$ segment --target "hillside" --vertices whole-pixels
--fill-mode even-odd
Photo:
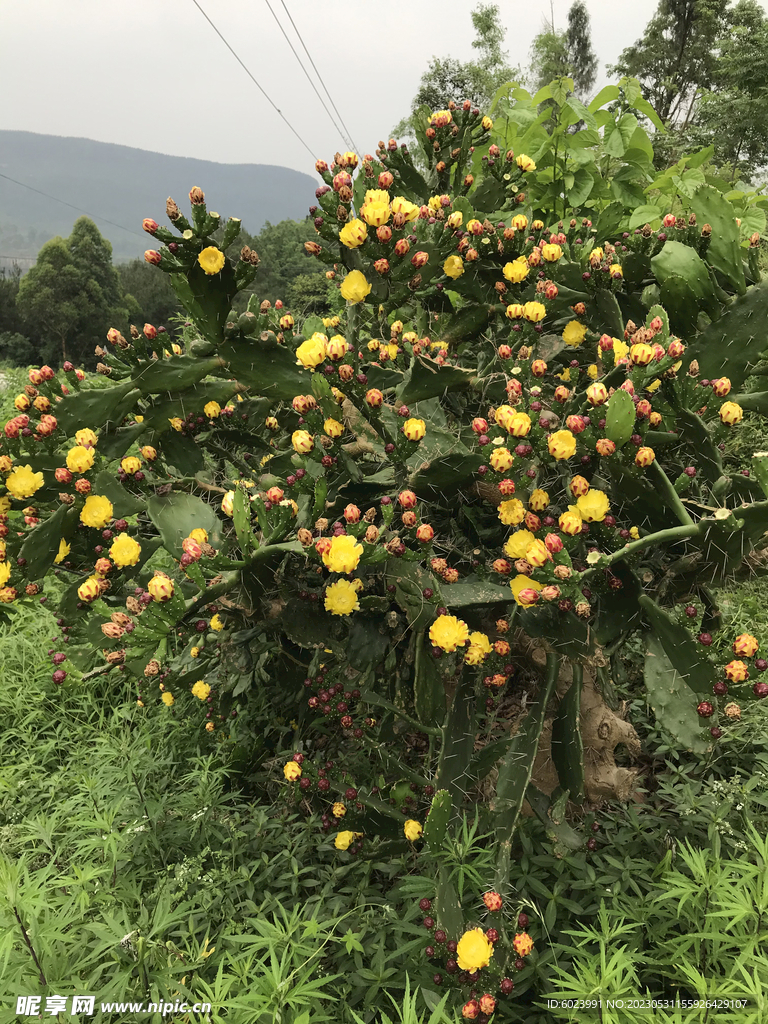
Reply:
[[[87,211],[112,244],[115,261],[137,257],[148,247],[148,237],[140,230],[143,217],[151,216],[165,224],[165,198],[170,195],[185,209],[187,192],[196,184],[205,190],[209,207],[224,216],[239,215],[247,232],[255,233],[267,222],[303,218],[314,196],[315,180],[308,174],[268,164],[226,164],[168,155],[85,139],[0,130],[0,173]],[[55,235],[68,236],[79,212],[0,177],[0,256],[34,256],[44,242]]]

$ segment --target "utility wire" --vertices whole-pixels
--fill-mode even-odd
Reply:
[[[90,212],[56,197],[0,172],[0,178],[10,181],[35,193],[58,202],[87,216],[95,220],[100,220],[111,225],[119,228],[138,237],[143,237],[136,231],[125,227],[104,217],[90,213]]]
[[[352,141],[353,148],[359,152],[358,147],[355,146],[351,134],[346,126],[336,105],[313,59],[286,5],[285,0],[281,0],[282,5],[286,13],[317,76],[347,135]]]
[[[297,130],[293,127],[282,112],[276,105],[250,71],[221,32],[216,26],[201,6],[198,0],[192,0],[193,3],[213,29],[246,73],[268,102],[278,114],[294,135],[315,160],[316,158],[310,147],[299,134]]]
[[[298,54],[278,17],[270,3],[269,0],[265,0],[265,2],[299,64],[304,74],[332,122],[335,128],[343,138],[346,145],[352,149],[354,146],[348,133],[345,134],[345,130],[340,127],[317,88],[312,78]]]
[[[23,256],[17,255],[0,254],[0,259],[13,260],[22,260],[27,261],[36,262],[36,257]]]

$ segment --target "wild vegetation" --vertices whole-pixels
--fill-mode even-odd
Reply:
[[[575,78],[561,75],[534,93],[492,77],[502,54],[493,9],[480,8],[474,26],[488,41],[472,81],[495,83],[487,113],[470,100],[414,107],[409,145],[382,140],[375,154],[340,153],[318,164],[317,205],[286,246],[287,227],[262,231],[264,245],[210,211],[201,187],[143,224],[153,246],[130,275],[162,303],[173,293],[180,318],[105,331],[90,375],[69,359],[7,374],[15,386],[3,409],[0,604],[6,764],[0,799],[0,902],[3,978],[22,995],[96,995],[96,1019],[142,1019],[146,1003],[186,1003],[171,1015],[247,1022],[506,1021],[635,1020],[641,1010],[658,1022],[765,1020],[768,773],[764,552],[768,526],[768,454],[763,449],[768,351],[760,330],[768,299],[760,261],[766,202],[758,189],[736,189],[705,146],[660,169],[653,142],[666,127],[635,78],[623,77],[586,104]],[[295,305],[258,289],[269,246],[293,279]],[[575,40],[589,38],[575,10],[568,57],[587,74]],[[86,249],[70,241],[50,246],[67,270]],[[107,251],[83,223],[93,261]]]

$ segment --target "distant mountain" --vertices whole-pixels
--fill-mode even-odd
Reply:
[[[168,155],[90,140],[0,129],[0,176],[0,206],[0,256],[34,257],[45,240],[57,235],[68,236],[81,210],[90,214],[104,236],[111,240],[115,262],[139,256],[152,244],[140,225],[145,216],[167,225],[164,202],[169,194],[187,212],[189,188],[198,184],[205,192],[209,208],[223,216],[240,216],[245,230],[256,234],[268,219],[273,224],[285,219],[303,219],[313,199],[317,182],[309,175],[282,167],[265,164],[228,164]],[[73,209],[6,179],[10,177],[79,208]],[[8,259],[0,259],[0,266],[9,264]],[[24,268],[32,263],[19,261]]]

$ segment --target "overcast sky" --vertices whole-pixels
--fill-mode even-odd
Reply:
[[[0,128],[82,137],[163,152],[226,162],[279,164],[312,173],[313,156],[328,158],[345,145],[311,88],[270,11],[270,5],[285,26],[299,54],[305,56],[285,14],[289,10],[357,146],[370,152],[404,114],[432,55],[472,58],[471,0],[268,0],[198,0],[202,7],[306,143],[312,155],[275,113],[191,0],[0,0]],[[598,85],[606,83],[605,67],[638,38],[656,7],[656,0],[587,0],[600,70]],[[511,63],[526,66],[531,41],[550,13],[550,0],[499,0]],[[563,29],[571,0],[552,0],[556,26]]]

